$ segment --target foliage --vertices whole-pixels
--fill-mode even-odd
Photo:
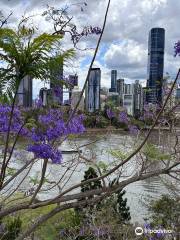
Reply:
[[[32,141],[27,147],[26,150],[30,152],[33,152],[36,158],[51,159],[53,163],[61,163],[62,157],[60,150],[56,147],[54,147],[53,142],[67,136],[71,134],[76,134],[83,133],[85,129],[82,123],[84,119],[82,115],[78,116],[78,115],[74,116],[71,120],[66,126],[63,114],[60,109],[44,109],[37,107],[32,116],[32,109],[28,110],[22,111],[17,107],[15,107],[13,115],[13,119],[10,130],[10,134],[18,134]],[[9,114],[10,116],[11,107],[5,105],[0,105],[0,114],[1,118],[0,123],[0,133],[5,134],[8,130]]]
[[[0,31],[0,60],[3,61],[3,65],[0,70],[0,79],[1,77],[0,86],[1,93],[5,94],[4,99],[12,99],[12,93],[15,93],[22,79],[26,76],[30,76],[33,78],[39,79],[56,81],[55,76],[51,73],[59,70],[59,66],[68,58],[74,57],[74,50],[72,49],[62,52],[58,46],[58,45],[62,39],[62,35],[53,35],[46,33],[37,36],[34,28],[28,28],[23,25],[21,23],[16,31],[10,28],[1,28]]]
[[[159,199],[155,200],[152,201],[149,206],[150,217],[151,223],[152,221],[153,226],[162,226],[166,229],[172,229],[176,231],[174,232],[180,232],[176,229],[180,227],[180,215],[179,217],[180,209],[180,202],[179,198],[173,198],[172,196],[168,195],[162,195]]]
[[[169,154],[165,153],[162,152],[158,147],[153,144],[146,144],[143,149],[143,153],[146,157],[149,160],[154,161],[167,160],[171,158],[171,156]]]
[[[91,115],[87,114],[85,117],[84,122],[85,127],[90,128],[95,128],[93,127],[102,128],[107,128],[105,127],[109,126],[109,122],[108,119],[101,115]]]
[[[12,217],[10,218],[9,218],[5,225],[4,230],[4,232],[1,237],[1,240],[15,240],[18,236],[22,228],[22,219],[21,221],[20,217]]]
[[[152,232],[147,232],[146,236],[150,239],[166,239],[166,234],[165,232],[161,230],[171,231],[171,235],[167,236],[167,239],[179,239],[178,232],[179,234],[180,226],[180,220],[179,216],[180,208],[180,202],[178,197],[173,198],[172,196],[168,195],[161,195],[160,199],[153,200],[149,203],[148,207],[149,213],[149,219],[147,219],[149,222],[145,224],[145,228],[148,230],[154,229],[158,229],[162,231],[161,232],[151,233]]]
[[[82,185],[81,191],[84,192],[89,190],[93,190],[97,189],[102,188],[102,185],[101,180],[97,180],[93,182],[91,182],[89,183],[84,185],[83,187]],[[85,170],[84,179],[83,178],[82,182],[93,178],[97,178],[98,176],[98,175],[95,169],[91,167],[89,167],[89,168],[86,172]]]
[[[123,199],[123,195],[124,196],[126,192],[124,189],[123,191],[119,191],[117,194],[117,210],[119,215],[120,221],[120,222],[125,223],[131,220],[130,211],[129,212],[130,208],[127,205],[127,198]]]

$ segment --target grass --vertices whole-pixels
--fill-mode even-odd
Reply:
[[[59,239],[59,234],[61,230],[73,228],[79,224],[79,221],[75,212],[73,209],[69,209],[59,213],[53,217],[51,218],[46,222],[41,225],[37,230],[35,234],[35,236],[37,236],[39,240],[54,240]],[[11,218],[15,216],[19,216],[22,221],[22,231],[25,231],[32,224],[33,224],[36,219],[46,214],[52,210],[56,207],[56,204],[52,204],[54,205],[46,206],[41,208],[35,209],[29,209],[20,211],[15,214],[15,215],[4,218],[3,221],[5,223]],[[18,198],[21,198],[22,194],[17,194],[14,199],[14,201],[8,204],[9,206],[12,205],[19,204],[24,200]],[[19,199],[15,201],[15,198]]]

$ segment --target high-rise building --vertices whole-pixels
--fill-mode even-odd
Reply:
[[[20,83],[17,94],[16,101],[17,105],[19,106],[28,107],[32,107],[32,78],[31,76],[27,76],[23,78]]]
[[[139,80],[136,80],[134,86],[134,116],[137,118],[139,118],[142,112],[143,108],[143,90],[142,86],[139,82]]]
[[[123,100],[124,86],[124,79],[118,79],[117,82],[117,93],[119,94],[120,102],[120,106],[123,106]]]
[[[78,75],[74,74],[76,75],[69,75],[69,103],[71,103],[72,91],[74,88],[75,87],[79,86],[78,85]]]
[[[69,78],[70,88],[73,88],[74,86],[78,86],[78,75],[74,74],[76,75],[69,75]]]
[[[124,84],[123,102],[123,106],[127,111],[128,114],[133,116],[134,114],[134,84]]]
[[[152,28],[149,34],[148,49],[148,71],[147,90],[148,88],[147,95],[147,100],[146,98],[147,103],[161,103],[162,101],[162,89],[163,79],[164,61],[164,57],[165,37],[165,30],[162,28]]]
[[[117,90],[117,70],[112,70],[111,73],[111,89],[110,87],[109,92],[116,92]]]
[[[100,92],[101,76],[101,72],[100,68],[92,68],[90,72],[90,74],[87,85],[86,90],[86,111],[90,112],[94,112],[98,110],[100,110]]]
[[[62,63],[59,68],[60,69],[55,72],[51,73],[54,78],[50,83],[50,87],[52,91],[52,102],[56,104],[62,104],[63,102],[63,87],[62,83],[63,77],[63,63]]]
[[[41,88],[39,92],[39,98],[41,99],[43,107],[44,106],[46,106],[50,103],[51,99],[50,98],[52,97],[52,93],[51,89],[43,88]]]
[[[81,95],[81,90],[76,86],[75,86],[72,91],[71,100],[71,107],[73,110],[76,106],[78,102]],[[81,100],[78,106],[78,110],[84,111],[84,96],[82,96]]]

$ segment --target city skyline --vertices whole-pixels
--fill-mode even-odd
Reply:
[[[102,85],[110,88],[109,78],[111,69],[117,69],[119,77],[124,79],[129,82],[133,82],[138,78],[142,83],[147,77],[147,62],[148,60],[147,53],[148,33],[151,28],[156,27],[161,27],[165,28],[167,34],[166,38],[165,61],[165,66],[164,73],[168,72],[171,77],[173,78],[177,71],[179,60],[173,56],[173,47],[179,36],[178,29],[175,27],[178,21],[178,15],[180,8],[180,3],[174,0],[137,0],[136,2],[129,0],[125,2],[120,0],[113,0],[110,8],[109,15],[112,17],[108,19],[107,24],[97,58],[93,67],[100,67],[102,70]],[[72,15],[75,14],[75,21],[79,18],[78,22],[82,25],[92,25],[101,27],[105,9],[106,1],[100,0],[98,2],[94,0],[87,0],[87,5],[82,12],[79,6],[75,7],[71,10]],[[12,22],[14,22],[25,12],[29,14],[29,15],[39,13],[44,10],[48,1],[46,0],[37,2],[33,0],[29,1],[24,0],[22,1],[15,0],[6,1],[1,0],[1,5],[5,13],[7,13],[12,10],[13,14]],[[79,81],[80,87],[82,87],[89,63],[92,55],[92,51],[79,51],[76,61],[71,72],[65,71],[67,75],[77,73],[79,77]],[[90,47],[94,47],[97,40],[96,36],[83,39],[79,46],[83,48]],[[40,31],[45,30],[49,31],[49,25],[44,21],[40,21],[39,15],[34,23],[38,26]],[[38,89],[34,95],[37,96],[39,90],[42,86],[39,80],[34,85],[34,90]],[[50,4],[56,7],[61,7],[59,1],[53,0]],[[94,16],[93,14],[95,6],[98,14]],[[72,46],[68,40],[66,46]],[[74,1],[68,1],[68,3],[72,3]]]

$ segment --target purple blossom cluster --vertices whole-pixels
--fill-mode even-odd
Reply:
[[[143,114],[140,118],[140,120],[146,121],[147,120],[151,120],[155,119],[155,118],[157,114],[157,113],[161,108],[159,104],[155,104],[151,105],[150,104],[146,104],[144,105]]]
[[[137,135],[139,132],[139,130],[137,126],[133,125],[128,125],[129,132],[133,135]]]
[[[23,118],[19,109],[15,107],[14,110],[12,120],[11,122],[10,133],[18,133],[19,131],[19,134],[24,136],[28,135],[28,131],[27,129],[22,127],[23,123]],[[9,125],[10,115],[11,111],[11,107],[7,105],[0,105],[0,133],[7,133]]]
[[[113,119],[111,118],[115,117],[115,113],[113,112],[111,108],[108,108],[106,111],[106,113],[109,119]]]
[[[177,55],[180,56],[180,42],[179,40],[176,44],[175,42],[174,51],[175,51],[174,55],[176,58]]]
[[[36,100],[35,98],[35,103],[34,104],[35,108],[41,108],[43,105],[42,99],[41,98],[37,98]]]
[[[32,152],[33,152],[36,158],[49,159],[51,159],[53,163],[57,164],[61,163],[62,159],[62,155],[60,151],[59,150],[52,147],[51,145],[42,143],[40,144],[29,145],[27,148],[27,151]]]
[[[58,97],[62,96],[63,92],[63,88],[60,86],[55,86],[54,88],[53,86],[53,91],[56,97]]]
[[[121,113],[120,111],[119,117],[119,121],[123,123],[127,124],[129,132],[133,135],[137,135],[139,132],[139,130],[137,126],[133,125],[130,123],[130,119],[129,119],[126,111],[122,111]]]
[[[62,159],[61,151],[53,146],[54,141],[66,138],[69,134],[76,134],[83,133],[85,130],[83,123],[84,118],[83,115],[78,115],[74,116],[68,124],[65,123],[63,113],[58,109],[51,109],[40,111],[39,115],[34,119],[36,120],[34,124],[29,123],[27,124],[28,128],[24,124],[25,119],[25,115],[28,114],[28,110],[22,112],[19,108],[15,107],[13,114],[12,122],[10,130],[10,133],[15,133],[25,137],[29,139],[32,143],[27,147],[27,151],[33,152],[36,157],[40,158],[51,159],[53,163],[60,163]],[[11,109],[11,107],[6,105],[7,106],[0,105],[0,133],[6,134],[8,130],[8,126]],[[35,109],[36,111],[40,109]]]
[[[51,159],[53,163],[57,163],[61,162],[62,158],[61,152],[58,150],[51,147],[52,142],[59,139],[64,138],[71,134],[76,134],[83,133],[85,130],[83,123],[84,117],[81,115],[76,116],[72,118],[70,122],[66,125],[66,124],[63,119],[63,115],[61,111],[56,109],[51,109],[46,112],[46,113],[39,115],[37,123],[37,127],[32,128],[31,133],[31,138],[34,143],[35,144],[27,148],[28,151],[32,151],[35,155],[36,157],[49,158]]]
[[[128,117],[127,112],[123,111],[121,113],[120,111],[119,117],[119,121],[124,123],[127,124],[128,124],[129,120]]]

